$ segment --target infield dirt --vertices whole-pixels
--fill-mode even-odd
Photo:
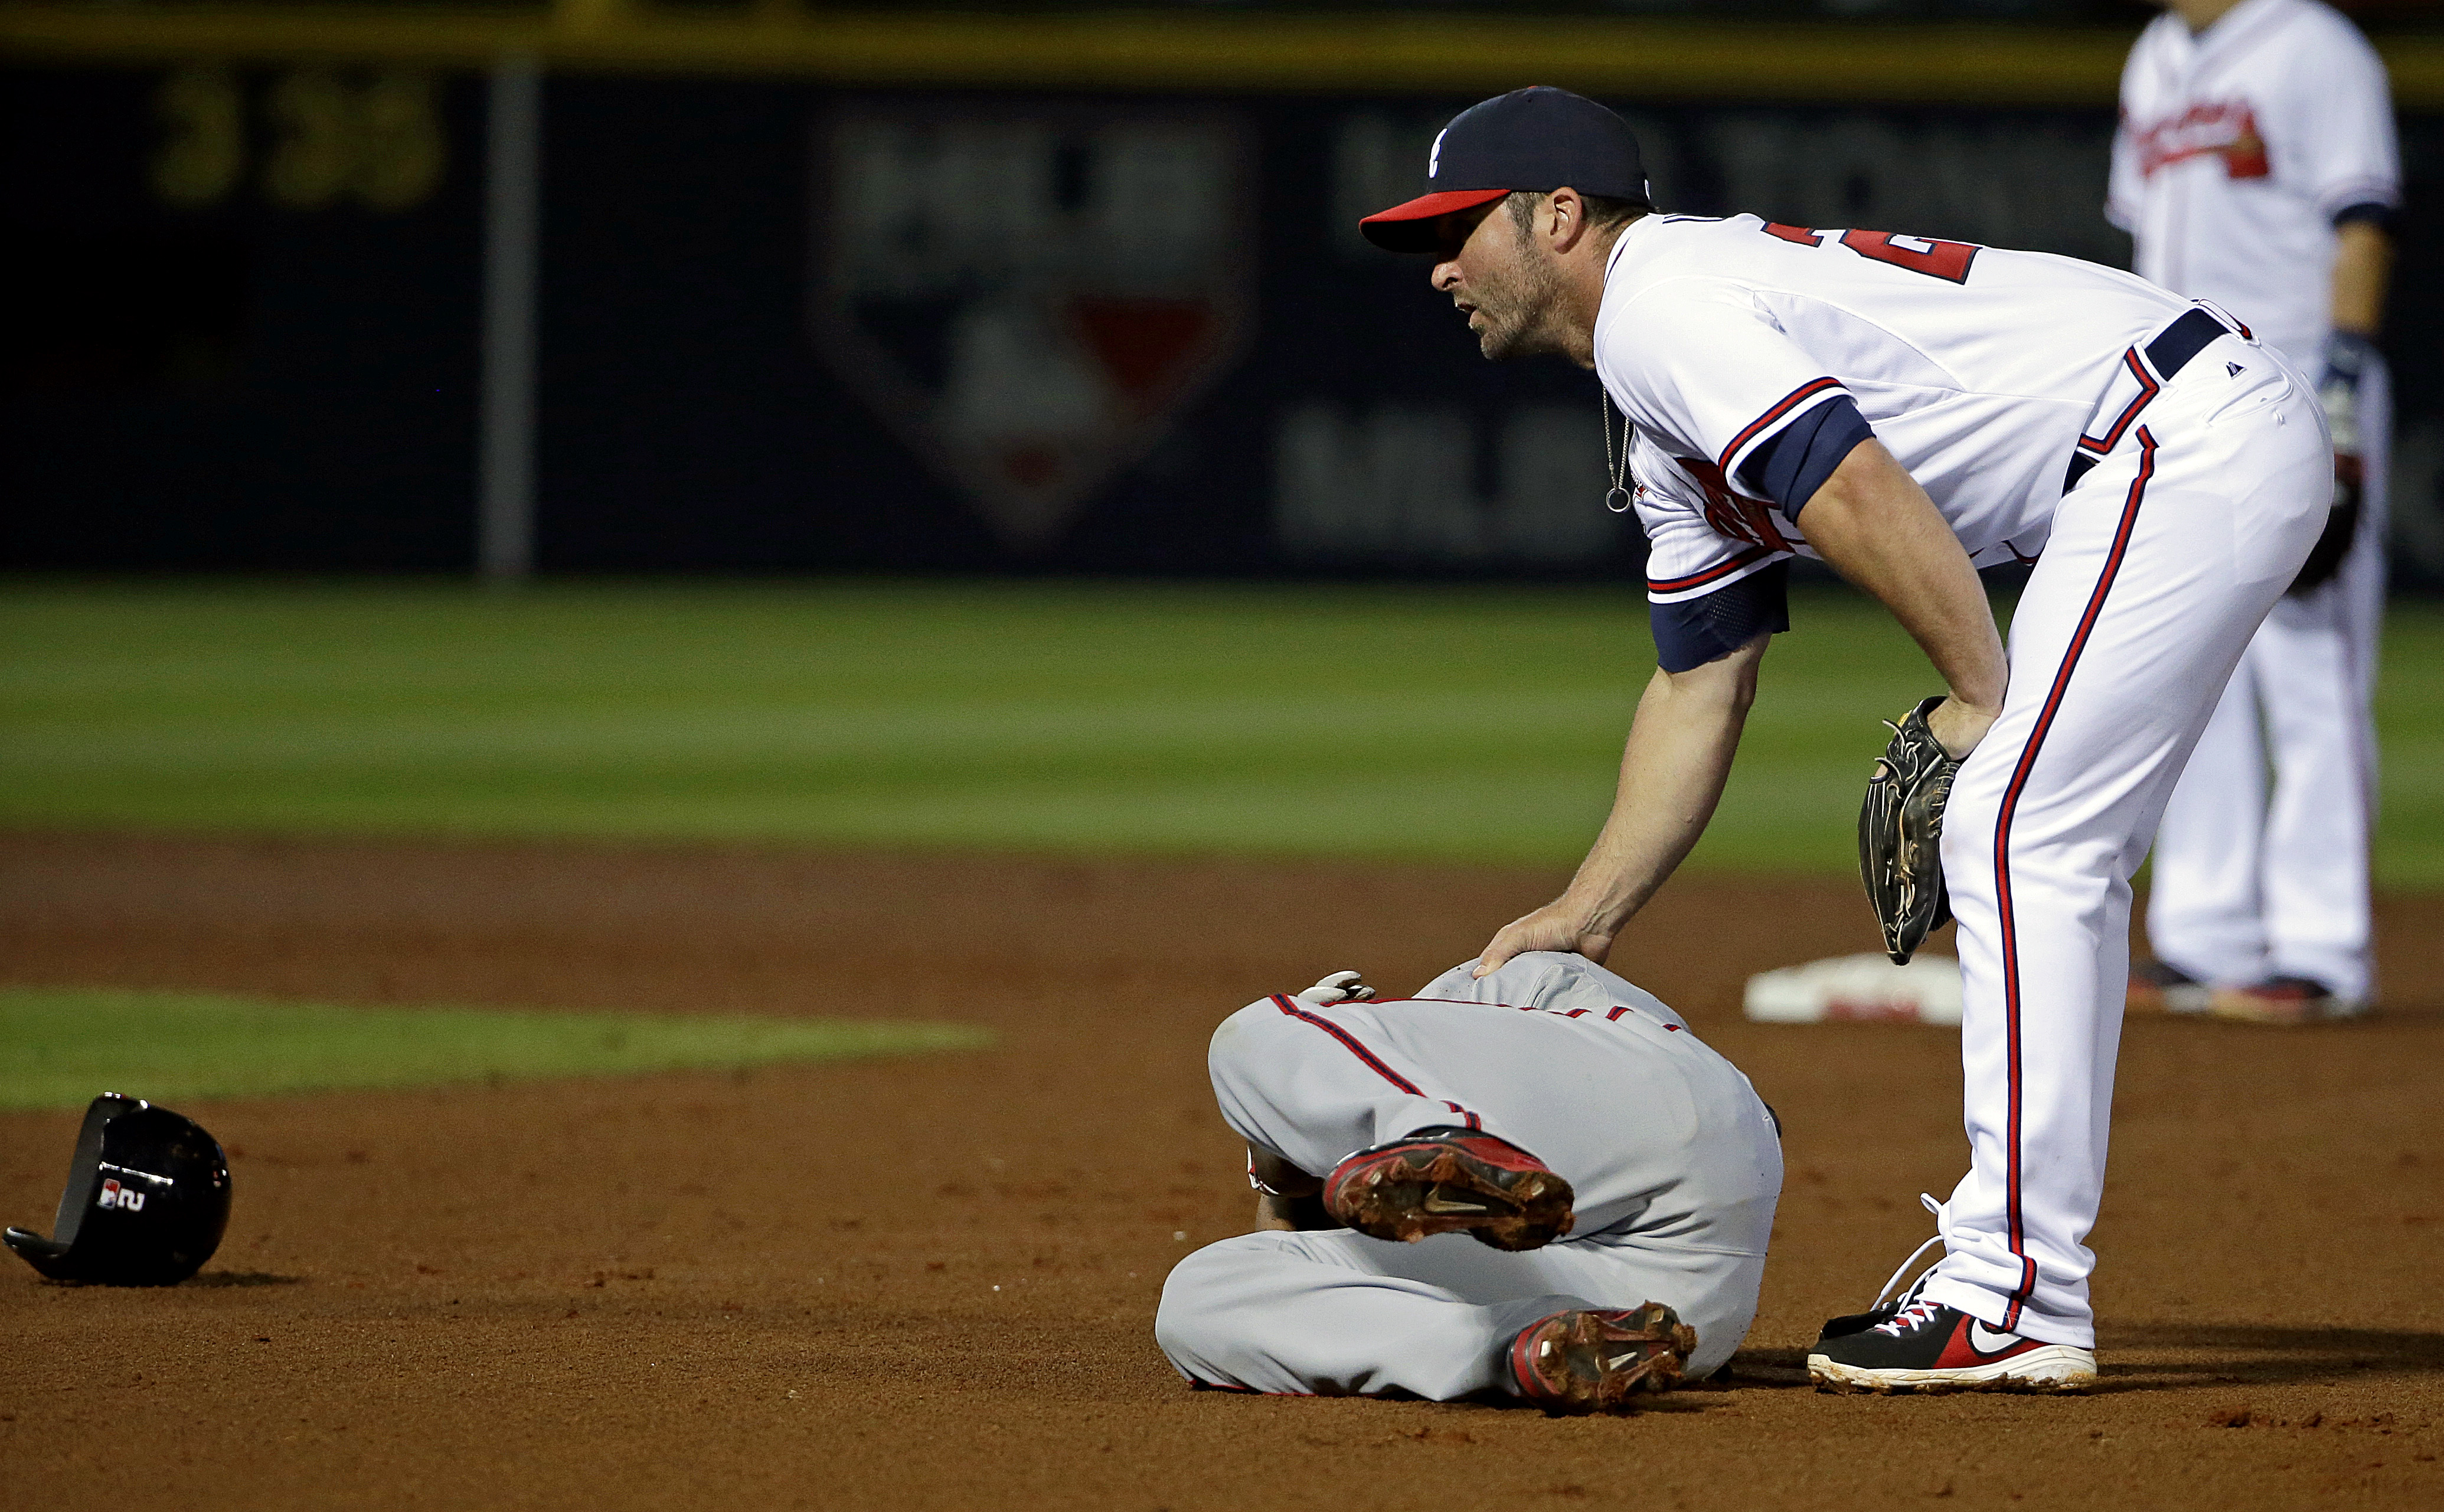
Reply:
[[[1631,931],[1614,964],[1684,1011],[1781,1113],[1789,1171],[1759,1320],[1727,1384],[1679,1392],[1631,1417],[1570,1421],[1484,1406],[1191,1392],[1154,1349],[1150,1321],[1164,1274],[1189,1249],[1249,1226],[1240,1152],[1213,1112],[1202,1062],[1210,1028],[1241,1003],[1350,965],[1391,990],[1412,989],[1559,884],[1546,872],[1305,864],[1024,861],[723,850],[213,841],[26,835],[0,839],[0,977],[15,983],[210,988],[311,999],[939,1019],[991,1026],[996,1049],[897,1061],[191,1105],[233,1156],[236,1218],[206,1274],[167,1293],[61,1287],[0,1270],[0,1472],[17,1504],[43,1507],[949,1507],[1227,1508],[2082,1506],[2444,1505],[2444,1125],[2435,1090],[2444,1057],[2444,900],[2384,906],[2385,1009],[2367,1023],[2304,1030],[2135,1020],[2126,1033],[2098,1279],[2103,1388],[2079,1399],[1832,1397],[1806,1389],[1799,1359],[1825,1315],[1856,1309],[1928,1229],[1915,1194],[1949,1189],[1964,1160],[1954,1034],[1904,1025],[1755,1026],[1736,1014],[1747,973],[1873,943],[1855,888],[1824,879],[1675,882]],[[77,1124],[71,1111],[0,1116],[0,1218],[47,1225]]]

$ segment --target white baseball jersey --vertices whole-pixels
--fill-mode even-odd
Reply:
[[[2311,384],[2232,319],[2130,274],[2062,258],[1877,232],[1794,229],[1738,218],[1649,217],[1623,231],[1609,267],[1593,355],[1605,388],[1637,428],[1657,650],[1667,672],[1700,665],[1787,622],[1777,582],[1782,559],[1807,550],[1808,498],[1870,430],[1918,481],[1976,561],[2038,554],[2009,627],[2009,680],[2001,716],[1961,767],[1949,801],[1942,853],[1962,971],[1964,1102],[1971,1165],[1940,1218],[1947,1251],[1920,1296],[2051,1345],[2093,1347],[2087,1236],[2101,1198],[2117,1032],[2126,985],[2130,876],[2231,671],[2323,530],[2333,488],[2333,455]]]
[[[1612,251],[1594,344],[1598,376],[1636,430],[1637,507],[1651,544],[1648,576],[1663,665],[1677,672],[1731,647],[1683,644],[1667,609],[1705,599],[1795,554],[1809,554],[1801,517],[1806,499],[1869,430],[1921,484],[1979,565],[2034,557],[2045,543],[2074,456],[2101,454],[2120,440],[2116,418],[2157,383],[2129,354],[2192,306],[2133,274],[2063,257],[1867,230],[1793,229],[1745,215],[1646,217],[1625,230]]]
[[[2138,271],[2170,290],[2217,302],[2310,371],[2329,328],[2329,284],[2339,218],[2387,212],[2399,201],[2398,152],[2384,67],[2370,45],[2340,13],[2316,0],[2244,0],[2199,35],[2168,12],[2144,31],[2124,66],[2107,217],[2135,235]]]

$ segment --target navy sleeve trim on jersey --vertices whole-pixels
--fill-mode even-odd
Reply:
[[[1684,672],[1729,655],[1762,634],[1780,634],[1789,629],[1787,599],[1787,562],[1777,562],[1761,570],[1699,598],[1650,605],[1650,619],[1660,668],[1668,673]]]
[[[2398,212],[2398,206],[2373,201],[2363,201],[2347,205],[2334,213],[2332,223],[2338,229],[2347,224],[2364,221],[2390,235],[2395,233]]]
[[[1716,465],[1728,474],[1731,470],[1733,458],[1750,440],[1809,398],[1827,390],[1841,388],[1840,381],[1828,375],[1808,381],[1779,400],[1740,432],[1716,458]]]
[[[1857,446],[1874,435],[1850,396],[1843,393],[1804,414],[1759,445],[1741,470],[1740,480],[1752,494],[1774,502],[1786,519],[1796,521],[1802,508]]]

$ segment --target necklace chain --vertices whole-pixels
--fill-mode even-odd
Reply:
[[[1606,471],[1611,484],[1605,498],[1605,508],[1616,514],[1626,512],[1634,506],[1633,481],[1628,470],[1632,435],[1631,420],[1622,414],[1617,461],[1609,395],[1599,382],[1600,415],[1606,450]]]

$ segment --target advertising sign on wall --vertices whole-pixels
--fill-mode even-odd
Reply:
[[[839,90],[802,81],[552,76],[543,91],[536,559],[543,571],[921,571],[1630,576],[1642,552],[1633,521],[1605,512],[1605,451],[1590,376],[1555,360],[1487,364],[1419,259],[1386,255],[1356,234],[1359,216],[1416,193],[1433,133],[1471,98]],[[41,501],[7,526],[7,560],[20,566],[463,568],[472,553],[484,116],[479,87],[390,69],[192,66],[12,72],[1,215],[36,292],[4,367],[20,421],[1,462],[10,496]],[[2101,218],[2108,110],[1622,101],[1666,209],[2026,247],[2121,264],[2128,246]],[[2400,363],[2397,558],[2411,573],[2444,578],[2435,476],[2444,466],[2444,390],[2421,364]],[[2444,334],[2444,280],[2432,271],[2444,120],[2403,120],[2408,202],[2389,343],[2411,351]]]

